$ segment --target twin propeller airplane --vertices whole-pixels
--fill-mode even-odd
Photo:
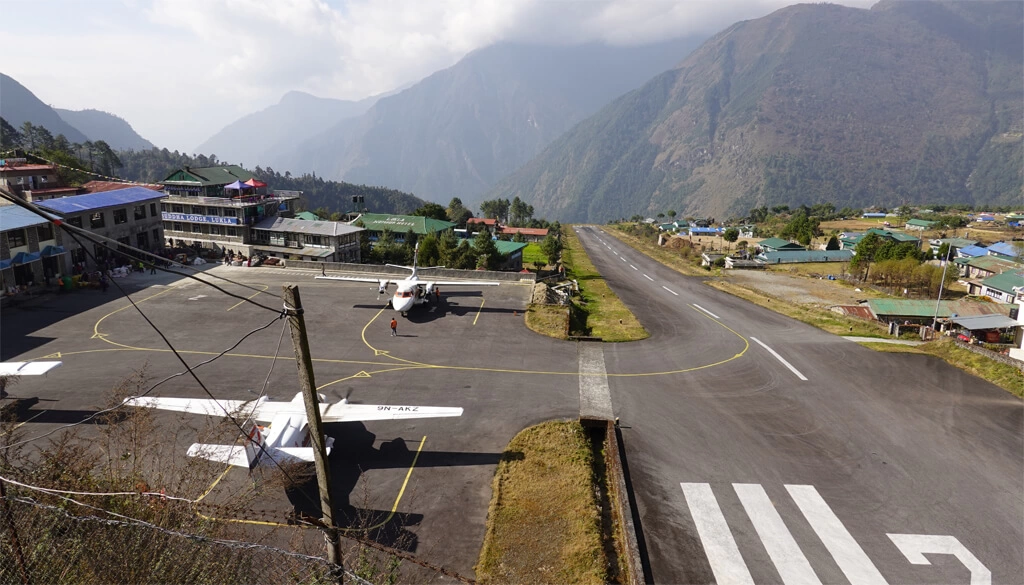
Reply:
[[[411,270],[411,274],[407,278],[398,280],[388,279],[341,276],[327,276],[325,272],[315,279],[374,283],[378,285],[378,295],[386,293],[388,288],[392,284],[397,286],[390,302],[392,307],[403,316],[416,305],[427,303],[435,292],[437,286],[497,286],[501,283],[497,281],[473,281],[469,280],[455,281],[421,280],[418,275],[418,243],[414,252],[414,261],[413,266],[403,266],[390,264],[386,266]]]
[[[241,445],[204,444],[195,443],[188,450],[187,455],[217,462],[253,469],[267,456],[277,463],[314,462],[314,456],[310,441],[308,423],[302,394],[298,393],[291,402],[274,402],[263,396],[253,401],[150,397],[131,397],[124,400],[125,405],[213,416],[237,415],[246,419],[243,428],[246,437]],[[462,416],[463,409],[456,407],[408,406],[350,404],[345,398],[337,403],[319,403],[322,423],[332,423]],[[334,444],[333,437],[326,437],[325,444],[328,456]],[[266,428],[257,423],[270,423]],[[320,401],[326,400],[321,394]]]

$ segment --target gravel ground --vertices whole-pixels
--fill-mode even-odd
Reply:
[[[764,270],[733,270],[727,272],[727,281],[761,292],[769,296],[797,303],[824,306],[857,304],[857,301],[874,296],[864,292],[859,292],[836,281],[799,276]]]

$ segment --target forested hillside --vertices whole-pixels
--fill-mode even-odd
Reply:
[[[824,4],[790,6],[761,19],[738,23],[708,41],[677,67],[611,104],[558,139],[541,154],[488,193],[488,197],[521,197],[544,215],[567,221],[600,221],[673,209],[689,215],[743,215],[752,207],[822,203],[854,207],[924,203],[1019,204],[1022,199],[1024,143],[1024,97],[1021,40],[1024,36],[1024,2],[880,2],[871,11]]]

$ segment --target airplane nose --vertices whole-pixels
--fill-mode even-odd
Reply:
[[[395,309],[396,310],[403,313],[411,309],[413,298],[407,298],[405,299],[401,299],[396,302],[393,300],[392,304]]]

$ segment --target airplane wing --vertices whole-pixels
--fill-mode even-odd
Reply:
[[[211,461],[228,464],[241,467],[250,468],[250,462],[244,446],[240,445],[201,444],[197,443],[190,446],[187,452],[187,456],[206,459]]]
[[[461,416],[464,408],[458,407],[405,406],[391,405],[375,405],[335,403],[321,406],[322,410],[322,422],[327,423],[367,421],[376,420],[388,420]]]
[[[4,362],[0,363],[0,376],[29,376],[44,375],[54,368],[62,365],[62,361],[36,361],[34,362]]]
[[[394,282],[386,278],[373,278],[359,277],[337,276],[323,276],[316,276],[315,279],[334,280],[343,281],[372,283],[377,284],[386,283],[389,285]]]
[[[426,285],[443,286],[497,286],[502,283],[498,281],[445,281],[426,280],[419,282]]]
[[[129,397],[124,400],[125,405],[213,416],[224,416],[228,413],[238,412],[243,407],[247,405],[252,406],[252,401],[199,399],[158,397]],[[267,401],[266,397],[260,397],[255,409],[259,411],[261,406]]]

